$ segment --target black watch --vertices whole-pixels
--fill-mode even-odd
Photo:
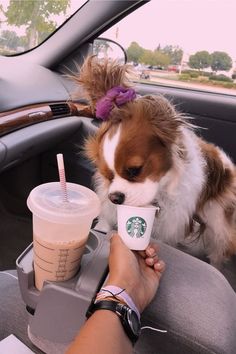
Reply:
[[[89,318],[96,310],[100,310],[104,309],[109,310],[114,312],[118,315],[120,319],[125,332],[130,340],[131,340],[132,344],[135,344],[138,339],[141,332],[141,325],[140,321],[136,312],[126,305],[116,301],[108,300],[101,300],[100,302],[94,303],[90,307],[88,312],[87,313],[87,317]]]

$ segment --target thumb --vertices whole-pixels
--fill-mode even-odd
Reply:
[[[113,234],[110,240],[110,245],[111,251],[115,248],[119,246],[124,245],[124,243],[120,236],[116,233],[114,234]]]

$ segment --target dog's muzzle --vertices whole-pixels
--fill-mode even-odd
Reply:
[[[113,192],[115,193],[110,193],[108,196],[108,197],[111,201],[112,203],[117,204],[123,204],[125,200],[125,194],[124,194],[120,192]]]

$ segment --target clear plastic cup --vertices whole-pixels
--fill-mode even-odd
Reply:
[[[75,275],[79,268],[82,255],[86,244],[93,219],[98,216],[100,209],[100,202],[96,194],[91,190],[83,186],[72,183],[67,183],[67,189],[68,201],[63,201],[61,186],[59,182],[53,182],[40,185],[32,190],[27,200],[27,204],[33,215],[33,243],[34,259],[35,285],[37,289],[41,290],[45,280],[58,281],[63,281],[71,278]]]
[[[158,208],[153,206],[143,207],[137,207],[125,205],[117,205],[117,215],[118,229],[118,233],[126,245],[132,250],[142,250],[146,249],[150,241],[153,224],[156,212]]]

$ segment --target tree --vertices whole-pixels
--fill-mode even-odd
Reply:
[[[151,66],[155,65],[154,52],[151,50],[145,49],[144,48],[143,53],[140,58],[140,62],[147,65],[153,65]]]
[[[170,61],[170,59],[167,55],[162,53],[162,52],[155,50],[155,51],[144,49],[142,56],[140,58],[140,62],[141,62],[147,65],[156,66],[165,66],[169,65]]]
[[[194,69],[202,70],[210,66],[211,64],[211,56],[208,51],[199,51],[189,57],[189,66]]]
[[[70,3],[70,0],[56,0],[58,1],[50,0],[27,0],[29,1],[21,0],[11,0],[7,9],[4,13],[7,19],[8,24],[11,25],[20,26],[25,25],[28,39],[28,47],[31,48],[38,45],[39,41],[44,39],[51,32],[56,29],[56,22],[49,18],[53,15],[58,15],[63,12],[65,14],[68,7]]]
[[[0,40],[0,45],[4,47],[5,46],[12,50],[16,50],[19,45],[19,38],[16,33],[17,32],[7,30],[3,30],[1,33]]]
[[[108,53],[108,51],[110,48],[109,42],[106,40],[102,40],[104,39],[97,38],[93,43],[93,53],[99,57],[107,57]]]
[[[161,51],[156,50],[155,52],[154,50],[154,58],[155,64],[153,65],[157,66],[166,67],[171,63],[171,58],[166,54]]]
[[[28,38],[25,34],[25,36],[20,36],[19,39],[19,46],[25,48],[29,47],[28,46]]]
[[[162,49],[160,48],[160,44],[158,47],[160,51],[168,56],[169,56],[170,60],[170,64],[173,65],[180,65],[182,60],[183,54],[183,49],[178,46],[167,45]]]
[[[232,60],[230,56],[227,53],[219,51],[216,51],[211,54],[211,67],[214,72],[216,72],[220,70],[225,71],[227,71],[231,69],[232,67]]]
[[[139,63],[140,61],[140,59],[144,52],[144,49],[136,42],[132,42],[128,48],[127,51],[127,55],[128,61],[133,61],[131,62]]]

